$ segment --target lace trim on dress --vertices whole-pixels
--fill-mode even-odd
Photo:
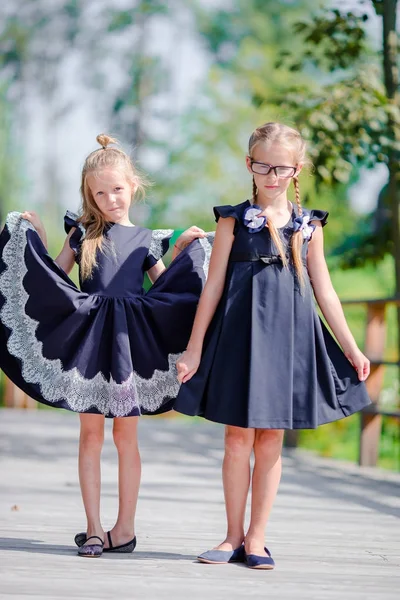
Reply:
[[[148,253],[148,257],[150,255],[157,261],[161,259],[168,250],[169,246],[169,241],[175,231],[168,229],[160,229],[158,230],[153,230],[152,233],[151,241]]]
[[[205,254],[203,267],[204,275],[207,280],[212,247],[215,236],[215,232],[207,232],[205,238],[198,238],[198,240],[203,249]]]

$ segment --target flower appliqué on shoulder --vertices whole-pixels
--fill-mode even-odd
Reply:
[[[254,204],[246,209],[243,215],[243,220],[244,224],[248,229],[249,233],[255,233],[261,231],[265,226],[267,222],[266,216],[259,216],[262,210],[259,206]]]
[[[308,241],[310,240],[315,229],[315,225],[310,223],[310,215],[304,214],[295,218],[293,224],[294,232],[301,231],[303,239]]]

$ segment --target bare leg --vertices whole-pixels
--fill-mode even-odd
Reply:
[[[281,475],[281,454],[284,431],[278,430],[256,429],[254,446],[255,462],[252,479],[252,488],[251,519],[249,529],[246,535],[245,544],[247,554],[255,554],[261,556],[265,555],[264,544],[265,529],[277,492]]]
[[[254,442],[255,434],[255,429],[247,429],[231,426],[227,426],[225,430],[225,454],[223,464],[223,481],[227,520],[227,535],[225,541],[216,548],[223,550],[232,550],[238,548],[242,543],[244,539],[244,523],[246,504],[250,482],[250,458]]]
[[[79,477],[82,497],[87,519],[87,537],[95,535],[104,540],[104,532],[100,522],[100,496],[101,482],[100,459],[104,438],[104,416],[93,414],[80,414],[80,422],[81,426],[79,448]],[[93,544],[98,543],[97,539],[88,541]]]
[[[111,535],[113,546],[124,544],[132,540],[135,534],[134,524],[141,474],[141,463],[137,439],[137,427],[139,417],[125,417],[123,418],[115,418],[113,425],[113,433],[114,441],[118,451],[119,477],[119,509],[116,523],[111,531]],[[106,540],[105,547],[108,547],[108,540]]]

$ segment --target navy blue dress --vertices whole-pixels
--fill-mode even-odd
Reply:
[[[182,385],[175,404],[175,410],[188,415],[200,415],[211,421],[247,428],[287,429],[310,428],[345,417],[361,409],[370,403],[364,383],[358,380],[357,374],[317,314],[311,284],[305,267],[308,241],[304,239],[302,253],[306,283],[305,289],[301,290],[292,264],[284,268],[266,226],[257,232],[251,232],[243,221],[244,212],[252,205],[248,201],[235,206],[221,206],[214,209],[216,219],[230,217],[236,220],[234,231],[235,236],[229,260],[225,287],[222,298],[207,333],[200,367],[192,379]],[[289,248],[297,215],[294,208],[290,220],[280,233]],[[325,226],[328,213],[319,210],[305,211],[310,221],[319,221]]]
[[[98,252],[96,267],[91,278],[81,282],[80,290],[48,254],[32,224],[17,213],[9,213],[0,241],[0,367],[13,382],[33,398],[45,404],[74,411],[102,414],[108,417],[134,416],[145,413],[152,414],[169,410],[179,390],[175,364],[177,357],[186,347],[204,280],[211,248],[207,238],[193,241],[157,280],[146,294],[143,288],[144,273],[157,263],[168,248],[172,230],[152,230],[109,223],[104,233],[108,247],[106,253]],[[79,265],[81,244],[86,232],[71,212],[65,218],[66,233],[75,227],[70,243]]]

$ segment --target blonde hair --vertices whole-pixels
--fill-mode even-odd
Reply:
[[[285,146],[293,152],[295,159],[296,166],[308,162],[306,156],[306,143],[298,131],[281,123],[270,122],[263,125],[254,130],[249,140],[249,145],[248,154],[251,159],[254,148],[260,143],[265,142],[269,144],[276,143]],[[293,233],[291,245],[293,263],[301,287],[303,288],[305,283],[304,273],[302,259],[302,251],[303,239],[301,230]],[[268,218],[268,226],[272,240],[278,251],[284,266],[288,267],[288,262],[284,243],[278,231],[271,218]],[[298,210],[298,214],[300,217],[303,213],[300,197],[299,184],[297,176],[294,176],[293,181],[295,196],[295,200]],[[256,203],[258,191],[253,175],[253,182],[252,195],[253,203]]]
[[[111,168],[122,172],[134,190],[132,198],[137,195],[144,197],[146,188],[149,184],[146,178],[136,169],[131,159],[123,150],[108,146],[118,144],[117,140],[105,134],[99,134],[96,139],[101,147],[88,155],[83,166],[80,191],[82,199],[82,214],[79,219],[87,231],[81,247],[80,266],[82,280],[90,278],[94,269],[97,265],[96,255],[98,251],[105,252],[107,245],[103,235],[107,222],[94,199],[87,181],[88,174],[95,174],[105,169]]]

